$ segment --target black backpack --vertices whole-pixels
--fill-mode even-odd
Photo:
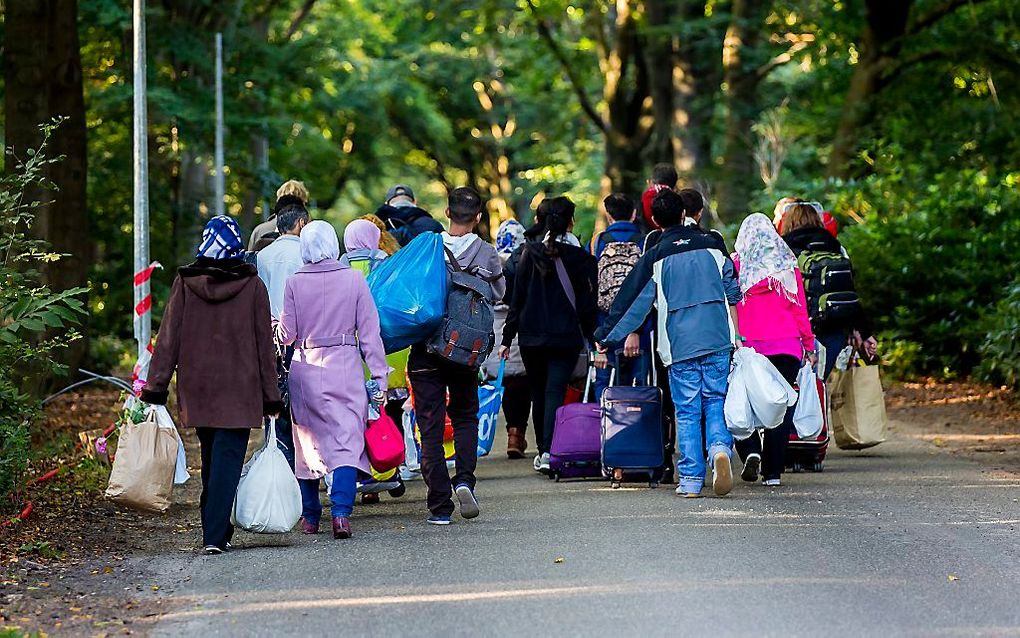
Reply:
[[[808,312],[814,326],[846,326],[859,312],[859,298],[856,292],[852,267],[849,258],[843,254],[824,250],[823,245],[815,243],[808,246],[798,257],[798,265],[803,278]]]
[[[495,316],[489,294],[491,289],[490,282],[496,280],[500,275],[487,278],[465,271],[450,250],[444,247],[449,263],[448,291],[445,315],[436,331],[426,342],[426,350],[451,361],[476,369],[489,355],[494,347],[495,338],[493,330]]]

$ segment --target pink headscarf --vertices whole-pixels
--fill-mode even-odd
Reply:
[[[357,219],[349,223],[344,230],[344,245],[347,252],[358,250],[378,250],[381,234],[380,229],[370,221],[362,219]]]

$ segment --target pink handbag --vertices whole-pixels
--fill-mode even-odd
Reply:
[[[393,421],[387,414],[382,413],[379,419],[369,421],[367,427],[365,435],[366,450],[371,464],[376,472],[384,472],[397,468],[404,460],[405,456],[404,437]]]

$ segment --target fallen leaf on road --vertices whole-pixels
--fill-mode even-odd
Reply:
[[[953,574],[949,574],[947,577],[948,582],[952,582],[960,580],[959,579],[959,577]]]
[[[561,557],[558,557],[554,559],[554,563],[556,564],[560,564],[565,562],[565,559]]]
[[[932,439],[932,443],[937,447],[945,447],[946,443],[946,441],[942,438],[940,437],[936,437]]]

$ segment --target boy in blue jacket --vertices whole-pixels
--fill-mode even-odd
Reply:
[[[652,204],[652,215],[663,228],[661,240],[643,255],[625,281],[613,303],[608,320],[595,334],[601,352],[616,346],[641,326],[655,304],[657,311],[656,348],[669,373],[671,395],[675,405],[679,458],[677,466],[679,476],[677,494],[690,498],[700,497],[706,479],[705,446],[701,427],[703,415],[713,478],[713,491],[720,496],[730,493],[733,483],[731,464],[732,438],[725,424],[723,409],[732,350],[740,344],[734,307],[742,298],[733,263],[712,238],[698,229],[683,225],[684,202],[676,192],[665,190],[657,194]]]

